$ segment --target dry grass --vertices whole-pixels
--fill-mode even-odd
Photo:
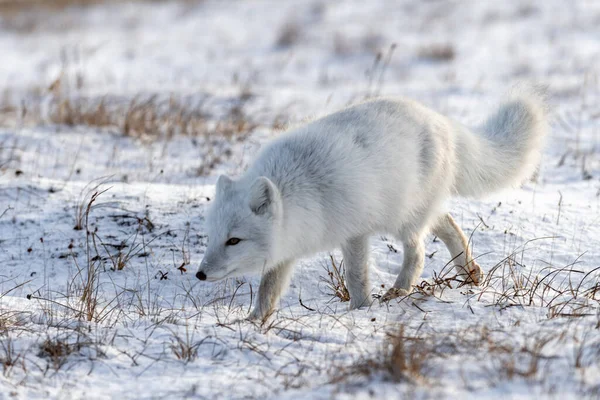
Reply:
[[[105,185],[110,181],[110,177],[102,177],[89,182],[82,190],[80,194],[80,199],[76,207],[75,224],[73,228],[75,230],[81,230],[85,227],[86,219],[91,211],[106,204],[94,204],[99,196],[109,189],[100,190],[101,187]]]
[[[87,321],[99,320],[98,310],[97,312],[98,304],[99,278],[98,276],[99,258],[92,256],[91,239],[93,240],[92,230],[90,232],[89,217],[94,203],[103,192],[94,192],[91,196],[89,201],[86,207],[84,216],[86,232],[86,253],[87,257],[86,276],[82,292],[81,299],[83,307],[83,314]],[[103,315],[101,311],[100,316]]]
[[[301,26],[297,22],[293,21],[288,21],[281,27],[278,35],[276,41],[275,45],[279,48],[288,48],[298,43],[301,38],[302,34]]]
[[[564,316],[571,317],[593,315],[594,311],[600,304],[600,287],[598,283],[600,267],[587,272],[577,269],[577,265],[581,256],[577,257],[572,263],[564,266],[557,266],[549,265],[534,273],[534,269],[525,265],[520,260],[519,253],[523,252],[526,245],[536,240],[550,239],[552,238],[539,238],[528,242],[495,265],[487,274],[477,298],[484,296],[491,296],[495,306],[503,308],[514,306],[530,306],[547,308],[549,318]]]
[[[43,10],[47,12],[50,11],[63,11],[69,7],[82,7],[99,4],[116,3],[120,3],[122,0],[0,0],[0,13],[5,12],[10,13],[20,11]],[[166,0],[128,0],[132,1],[154,3],[164,2]]]
[[[22,112],[35,122],[43,122],[71,126],[81,125],[114,130],[126,136],[155,139],[157,138],[170,139],[177,135],[210,138],[217,137],[229,140],[238,140],[242,138],[257,126],[244,112],[244,105],[252,96],[247,88],[242,89],[237,100],[224,116],[213,116],[202,109],[202,102],[198,103],[189,98],[184,97],[151,95],[139,95],[127,101],[117,97],[89,98],[79,95],[79,82],[83,80],[77,72],[74,79],[68,77],[68,73],[64,72],[49,86],[50,100],[48,115],[44,117],[38,109],[26,110]],[[216,124],[211,121],[217,119]]]
[[[203,340],[198,341],[194,341],[194,335],[189,333],[189,325],[186,324],[185,329],[185,336],[183,337],[174,332],[171,340],[170,349],[177,359],[186,362],[186,363],[194,361],[198,356],[198,348],[203,344]]]
[[[35,99],[21,108],[14,106],[7,106],[2,119],[5,126],[17,120],[24,125],[56,124],[70,126],[84,126],[112,131],[123,135],[147,140],[170,139],[179,135],[201,138],[208,142],[217,138],[233,142],[242,140],[258,125],[245,113],[244,104],[249,99],[243,90],[238,99],[234,99],[235,104],[223,115],[212,115],[202,110],[202,105],[183,97],[151,95],[145,96],[139,95],[128,101],[122,98],[106,96],[99,99],[68,95],[64,93],[50,94],[47,114],[42,109]]]
[[[397,46],[394,42],[390,46],[386,52],[377,52],[375,58],[371,67],[365,72],[368,79],[368,83],[367,90],[364,96],[365,99],[367,99],[379,96],[379,95],[384,84],[385,73],[389,66]]]
[[[101,4],[105,5],[122,3],[122,0],[0,0],[0,20],[3,30],[15,32],[22,35],[43,32],[63,32],[78,27],[82,26],[85,22],[73,17],[72,11],[75,9],[95,6]],[[164,0],[130,0],[127,2],[152,3],[167,2]],[[175,0],[181,3],[189,3],[198,2],[202,0]]]
[[[456,55],[454,47],[450,44],[433,44],[426,47],[422,47],[418,49],[417,54],[418,57],[423,60],[439,62],[448,62],[453,60]]]
[[[9,375],[16,366],[21,366],[21,368],[25,368],[24,365],[24,354],[15,348],[14,339],[9,335],[3,335],[0,341],[0,363],[3,368],[3,373],[5,377]]]
[[[102,243],[97,236],[98,228],[91,228],[90,216],[99,197],[109,189],[94,191],[87,199],[81,213],[81,229],[85,229],[85,264],[81,266],[77,258],[73,253],[71,258],[76,268],[77,272],[67,284],[67,293],[62,296],[62,300],[57,300],[47,295],[28,294],[27,299],[38,301],[42,304],[51,306],[45,310],[51,315],[55,314],[52,306],[56,306],[66,313],[66,318],[70,317],[76,320],[83,320],[88,322],[105,323],[115,312],[119,313],[119,297],[125,290],[118,291],[112,300],[104,299],[100,289],[101,283],[100,272],[105,270],[103,259],[100,254],[99,247]],[[72,251],[71,243],[68,248]],[[113,259],[113,263],[118,262]]]
[[[25,324],[25,317],[22,312],[17,312],[10,310],[5,310],[4,308],[0,308],[0,337],[9,333],[14,332]]]
[[[167,141],[179,136],[193,137],[192,144],[198,149],[200,164],[195,171],[200,176],[207,175],[220,163],[231,157],[235,144],[246,139],[259,124],[246,111],[246,104],[254,97],[247,85],[242,87],[237,96],[225,98],[216,98],[207,94],[201,94],[177,96],[172,94],[156,94],[138,95],[132,98],[117,96],[89,97],[84,96],[85,80],[81,72],[74,68],[78,56],[63,53],[63,70],[55,80],[46,88],[41,88],[30,91],[19,104],[12,104],[16,101],[9,95],[5,95],[0,106],[0,124],[11,128],[34,125],[63,125],[72,127],[83,126],[100,131],[105,131],[135,138],[146,142],[160,140]],[[76,228],[81,229],[79,217]],[[283,121],[277,120],[278,125],[282,125]]]
[[[578,338],[574,337],[572,327],[567,324],[558,329],[554,326],[540,326],[536,329],[525,331],[500,328],[493,330],[484,325],[456,327],[450,326],[432,328],[425,328],[420,324],[413,325],[402,324],[390,332],[378,351],[363,356],[350,364],[336,365],[329,370],[330,382],[354,385],[369,381],[376,377],[389,381],[424,387],[430,390],[440,385],[451,376],[446,370],[447,365],[456,372],[456,364],[462,364],[459,374],[465,388],[484,387],[491,388],[500,387],[508,382],[523,381],[528,385],[545,390],[553,387],[556,371],[563,371],[562,380],[578,380],[577,374],[585,375],[585,370],[597,364],[596,358],[600,353],[600,342],[591,338],[592,334]],[[574,354],[571,359],[560,354],[559,347],[574,345]],[[584,385],[580,393],[590,393],[596,389],[593,385]]]
[[[326,294],[332,296],[332,299],[338,298],[341,302],[346,302],[350,301],[350,295],[345,282],[345,268],[342,260],[338,263],[330,253],[329,258],[329,263],[325,264],[324,268],[327,274],[325,277],[321,276],[320,281],[326,286]]]
[[[384,366],[392,379],[395,381],[402,381],[417,382],[424,379],[427,373],[427,361],[436,355],[435,348],[429,345],[425,340],[414,337],[409,337],[405,336],[405,328],[401,326],[397,335],[390,335],[387,341],[384,345],[387,349],[384,359]]]
[[[53,338],[48,338],[40,344],[38,355],[40,357],[47,358],[51,366],[54,370],[58,370],[64,366],[67,362],[70,354],[80,351],[84,344],[78,342],[72,343],[65,339]]]
[[[426,383],[429,371],[429,362],[434,358],[439,356],[435,348],[428,339],[405,335],[407,329],[404,325],[400,325],[398,332],[388,334],[379,352],[372,356],[364,358],[349,366],[335,369],[331,374],[333,383],[348,381],[352,377],[361,376],[370,377],[374,375],[382,374],[385,379],[395,382],[403,382],[415,384]]]

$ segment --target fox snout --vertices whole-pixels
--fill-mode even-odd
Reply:
[[[195,276],[196,276],[196,278],[202,281],[206,280],[207,278],[206,274],[202,271],[198,271]]]
[[[198,280],[202,281],[215,282],[220,281],[231,276],[239,270],[230,264],[222,262],[219,256],[215,256],[207,255],[202,261],[199,266],[195,275]]]
[[[195,275],[198,280],[203,281],[208,281],[212,282],[220,280],[219,273],[221,271],[216,271],[213,262],[207,262],[204,258],[202,262],[201,262]]]
[[[198,270],[195,275],[197,279],[201,280],[202,281],[206,281],[210,272],[210,265],[207,261],[205,256],[200,264],[198,268]]]

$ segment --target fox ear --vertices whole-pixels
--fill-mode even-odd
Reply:
[[[271,180],[263,176],[256,179],[251,186],[249,200],[249,206],[254,213],[258,215],[262,215],[268,212],[272,212],[276,202],[278,201],[279,192],[278,190]]]
[[[217,194],[218,193],[222,193],[226,191],[232,186],[233,182],[228,176],[224,175],[220,175],[217,180],[216,187]]]

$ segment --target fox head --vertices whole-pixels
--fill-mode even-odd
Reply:
[[[215,198],[206,215],[208,242],[204,257],[195,276],[201,280],[216,281],[229,277],[238,276],[248,273],[255,273],[260,272],[272,266],[274,242],[282,213],[280,192],[274,184],[267,178],[261,176],[247,183],[245,179],[234,181],[222,174],[217,181]]]

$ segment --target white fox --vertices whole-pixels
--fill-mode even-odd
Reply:
[[[506,100],[481,128],[472,130],[410,99],[379,99],[352,106],[285,133],[264,147],[248,170],[236,180],[220,175],[216,185],[216,197],[207,212],[208,245],[196,277],[201,280],[215,281],[248,273],[263,273],[256,304],[250,319],[265,319],[272,313],[289,282],[294,259],[341,246],[346,269],[345,277],[350,296],[350,309],[371,304],[371,287],[368,277],[369,236],[375,233],[391,233],[403,243],[404,259],[401,271],[393,286],[382,299],[387,300],[407,294],[420,276],[424,263],[424,237],[429,229],[446,244],[458,273],[466,282],[478,285],[482,278],[482,271],[472,258],[465,235],[449,214],[443,211],[443,202],[453,195],[480,196],[507,186],[520,184],[535,171],[547,127],[544,100],[534,91],[514,95]]]

